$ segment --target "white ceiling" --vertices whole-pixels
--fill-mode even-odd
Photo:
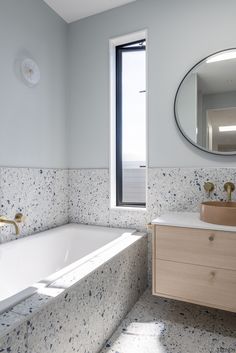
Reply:
[[[137,0],[44,0],[53,10],[67,22],[70,23],[80,19],[86,17],[99,13],[106,11],[113,8],[118,7],[135,1]]]

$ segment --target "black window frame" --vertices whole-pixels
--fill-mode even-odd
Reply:
[[[125,52],[146,51],[146,39],[144,38],[137,41],[126,43],[122,45],[116,46],[116,206],[129,207],[146,208],[146,203],[130,202],[123,202],[123,175],[122,170],[123,172],[122,165],[122,53]],[[146,169],[146,166],[142,166],[142,167]],[[135,44],[140,44],[136,47]]]

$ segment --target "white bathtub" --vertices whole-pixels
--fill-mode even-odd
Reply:
[[[6,243],[0,245],[0,313],[2,313],[19,302],[36,292],[40,286],[48,286],[63,275],[79,266],[83,261],[87,261],[111,244],[118,241],[123,237],[131,234],[135,231],[125,229],[121,229],[83,225],[69,224],[28,237]]]

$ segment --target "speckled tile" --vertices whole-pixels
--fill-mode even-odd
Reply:
[[[131,228],[136,229],[142,231],[146,230],[146,226],[148,222],[148,213],[142,209],[133,210],[117,209],[110,209],[109,218],[109,225],[113,227],[120,227]]]
[[[133,243],[121,251],[107,262],[104,258],[105,263],[101,265],[95,270],[84,278],[80,280],[70,288],[40,311],[28,319],[28,346],[29,352],[38,353],[66,353],[75,351],[79,352],[94,353],[99,351],[111,333],[107,328],[108,322],[110,327],[115,328],[134,304],[146,287],[146,274],[147,270],[145,266],[147,256],[146,237],[137,237]],[[57,281],[52,285],[61,287],[62,283]]]
[[[27,317],[32,314],[33,314],[42,308],[42,306],[47,305],[52,299],[52,297],[48,295],[37,293],[36,293],[31,296],[13,307],[11,310],[12,313],[14,313]],[[1,319],[1,314],[0,317]]]
[[[21,212],[27,217],[25,223],[21,225],[21,236],[25,236],[57,226],[68,223],[68,170],[64,169],[45,169],[23,168],[0,168],[1,214],[13,219],[17,212]],[[9,226],[1,227],[0,242],[16,239],[13,234],[13,229]]]
[[[203,187],[205,181],[212,181],[216,187],[210,199],[222,200],[227,197],[222,187],[227,180],[236,183],[236,168],[149,168],[148,173],[148,185],[147,206],[146,213],[144,210],[110,209],[109,192],[109,187],[110,181],[108,169],[85,169],[69,170],[69,217],[70,221],[76,222],[133,228],[140,230],[144,230],[147,223],[161,214],[171,211],[198,211],[200,202],[209,199]]]
[[[113,335],[107,342],[105,347],[100,353],[141,353],[145,352],[152,353],[236,353],[236,314],[185,303],[152,296],[148,289],[133,308]]]
[[[161,214],[172,211],[198,211],[200,203],[204,200],[214,199],[219,200],[223,200],[227,197],[222,187],[227,180],[236,183],[236,168],[149,168],[148,174],[147,206],[146,211],[142,210],[110,209],[109,192],[109,184],[110,182],[108,169],[87,169],[69,170],[69,217],[70,221],[91,224],[109,225],[108,226],[132,228],[140,230],[146,230],[146,224]],[[203,187],[205,181],[212,181],[215,185],[214,193],[208,198]],[[149,270],[148,275],[150,285],[151,282],[151,236],[149,236],[149,260],[148,264]],[[232,198],[236,198],[235,193]]]
[[[144,223],[146,226],[146,213],[142,210],[127,210],[110,209],[110,188],[109,169],[79,169],[77,170],[69,170],[69,218],[70,222],[78,222],[88,224],[95,224],[108,226],[138,229],[144,229]]]
[[[144,237],[123,252],[123,256],[116,256],[104,266],[104,276],[106,285],[105,300],[106,304],[104,310],[104,316],[105,320],[104,322],[105,336],[106,338],[110,336],[121,320],[135,303],[147,287],[147,238]]]
[[[13,330],[16,326],[21,324],[23,319],[23,316],[19,314],[15,313],[10,310],[2,314],[0,314],[0,337],[2,337],[8,333],[9,332]]]
[[[110,209],[109,192],[109,169],[77,169],[73,170],[61,169],[8,168],[0,168],[0,179],[1,213],[13,219],[16,212],[22,212],[27,216],[27,220],[21,227],[21,237],[67,223],[68,221],[81,223],[130,228],[141,230],[146,229],[146,224],[159,215],[173,210],[178,211],[186,210],[197,211],[201,201],[207,199],[203,186],[205,181],[210,180],[215,183],[216,188],[210,199],[225,200],[225,194],[222,187],[226,181],[236,182],[236,168],[148,168],[148,187],[147,210],[132,210]],[[0,242],[11,240],[16,238],[12,233],[11,227],[1,227]]]
[[[100,304],[101,299],[100,294],[102,290],[102,284],[99,283],[95,273],[91,278],[82,280],[77,288],[64,293],[63,296],[48,306],[29,320],[28,344],[30,352],[39,353],[55,352],[56,353],[66,353],[74,351],[80,351],[83,347],[83,352],[89,352],[89,347],[93,346],[92,342],[94,334],[101,347],[103,340],[103,326],[101,325],[102,319],[101,313],[103,308]],[[94,331],[96,324],[96,333]]]
[[[148,191],[148,211],[150,220],[161,214],[171,211],[199,211],[199,206],[202,201],[211,199],[218,200],[226,200],[226,194],[223,187],[225,182],[230,181],[236,183],[236,168],[149,168]],[[209,198],[203,187],[205,181],[212,181],[215,185],[215,189]]]
[[[2,199],[1,213],[13,217],[17,211],[21,211],[27,215],[27,222],[22,228],[22,237],[27,235],[71,221],[84,223],[144,229],[147,223],[160,214],[171,211],[197,211],[201,201],[207,199],[203,186],[205,181],[209,180],[215,183],[216,188],[210,199],[224,199],[223,184],[227,181],[236,182],[236,168],[149,168],[147,211],[109,210],[109,173],[108,169],[76,170],[55,170],[16,168],[0,168],[0,195]],[[39,298],[30,298],[27,306],[21,304],[5,318],[1,317],[0,333],[7,333],[8,337],[2,338],[1,343],[4,348],[11,342],[15,344],[13,352],[22,353],[45,353],[49,352],[64,353],[76,351],[86,353],[96,352],[101,346],[136,300],[146,285],[146,268],[147,262],[144,247],[136,248],[131,246],[120,255],[111,260],[112,266],[107,262],[93,272],[92,283],[89,278],[83,279],[78,288],[76,282],[77,277],[73,275],[63,283],[62,287],[73,285],[66,294],[60,295],[61,288],[53,288],[60,293],[55,300],[49,301],[44,296],[46,307],[38,313]],[[148,291],[128,316],[103,352],[137,353],[141,352],[186,353],[235,353],[236,331],[235,315],[169,300],[153,298]],[[20,344],[13,330],[10,336],[8,331],[14,329],[17,321],[28,315],[33,315],[28,322],[28,335],[25,343],[25,332],[20,336],[24,338]],[[1,228],[0,240],[10,240],[9,228]],[[149,280],[151,272],[151,248],[149,235]],[[28,342],[29,348],[25,350]]]
[[[109,225],[109,177],[107,169],[78,169],[76,170],[69,170],[69,216],[70,222],[78,222],[88,224],[104,225],[105,226]]]
[[[25,323],[18,327],[14,330],[9,333],[2,338],[0,338],[0,352],[3,353],[29,353],[27,343],[27,324]]]

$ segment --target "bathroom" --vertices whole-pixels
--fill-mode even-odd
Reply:
[[[0,353],[144,353],[236,353],[236,176],[236,100],[233,75],[235,62],[236,4],[234,0],[112,0],[0,0],[1,82],[0,119],[1,123],[0,138]]]

